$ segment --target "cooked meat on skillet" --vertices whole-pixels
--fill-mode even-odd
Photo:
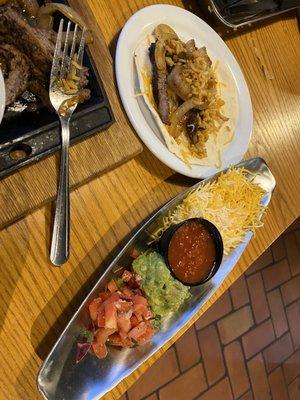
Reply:
[[[28,90],[39,98],[44,106],[50,109],[54,109],[50,101],[48,88],[46,82],[37,78],[33,77],[29,79],[27,88]]]
[[[38,29],[28,24],[17,11],[10,7],[7,7],[0,11],[2,30],[5,29],[7,33],[6,37],[11,42],[29,57],[36,66],[42,71],[48,73],[51,69],[52,62],[55,45],[44,33],[41,29]]]
[[[7,47],[2,47],[0,62],[0,67],[10,72],[5,75],[5,84],[7,87],[7,100],[6,105],[12,105],[11,109],[14,111],[13,104],[18,97],[26,106],[27,111],[32,111],[44,106],[48,108],[53,109],[50,102],[48,91],[50,73],[57,34],[53,29],[53,19],[52,14],[55,12],[56,8],[72,22],[84,26],[83,22],[80,23],[80,18],[73,9],[65,8],[61,8],[59,4],[52,7],[48,5],[44,6],[42,12],[36,0],[9,0],[2,2],[0,1],[0,44],[11,45],[21,60],[20,65],[15,61],[16,53],[10,63],[10,56],[4,54]],[[80,90],[88,84],[88,68],[81,72]],[[90,96],[90,90],[85,90],[84,95],[80,94],[80,99],[87,100]],[[92,36],[89,32],[89,41],[92,42]],[[80,40],[80,30],[78,30],[78,40]],[[20,82],[23,78],[23,84]]]
[[[55,47],[57,37],[57,33],[51,29],[52,30],[41,28],[36,27],[35,29],[39,31],[46,39],[54,44]]]
[[[170,124],[170,114],[169,116],[170,110],[169,103],[167,91],[167,69],[158,69],[155,60],[155,49],[156,43],[152,43],[149,49],[150,60],[152,65],[152,83],[153,93],[154,99],[157,105],[159,114],[161,118],[162,122],[168,125]]]
[[[8,44],[0,44],[0,65],[2,70],[4,74],[6,91],[6,105],[13,103],[17,98],[21,94],[25,91],[28,83],[29,73],[30,68],[26,58],[15,46]]]

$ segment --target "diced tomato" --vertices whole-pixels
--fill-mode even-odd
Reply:
[[[93,342],[92,344],[92,348],[95,354],[98,358],[102,359],[106,357],[108,353],[107,348],[105,344],[97,343],[98,342]]]
[[[134,328],[128,333],[128,337],[136,341],[138,341],[138,338],[146,333],[147,329],[147,324],[144,322],[140,322],[139,325],[138,325]]]
[[[124,294],[125,293],[119,292],[118,292],[121,299],[124,300],[131,301],[132,299],[132,295],[129,296]]]
[[[134,289],[136,292],[136,289],[139,289],[140,285],[135,279],[134,276],[127,282],[127,284],[130,289]]]
[[[121,312],[128,312],[128,311],[132,310],[133,304],[131,301],[127,301],[121,299],[116,302],[115,303],[117,310]]]
[[[153,317],[153,315],[149,307],[142,304],[134,304],[133,309],[134,314],[135,314],[139,321],[144,320],[142,319],[147,320]]]
[[[120,299],[120,295],[116,292],[112,293],[111,292],[109,296],[106,301],[106,302],[110,302],[112,303],[118,301]]]
[[[146,343],[150,341],[153,336],[155,332],[151,322],[149,321],[146,322],[147,328],[145,332],[145,333],[138,337],[137,341],[139,345],[145,344]]]
[[[101,328],[99,329],[98,329],[94,337],[94,338],[93,342],[102,343],[102,344],[106,342],[109,336],[115,332],[117,330],[115,329],[111,329]]]
[[[143,318],[143,317],[141,313],[135,313],[137,319],[140,324],[141,321],[142,323],[144,319]]]
[[[121,338],[119,334],[120,333],[116,333],[112,334],[109,338],[109,344],[116,346],[120,346],[123,347],[122,339]]]
[[[105,302],[104,306],[105,314],[105,328],[108,329],[117,329],[117,310],[114,302],[110,302],[110,299],[109,299]]]
[[[148,306],[148,302],[146,298],[143,296],[139,295],[135,295],[133,299],[134,304],[142,304],[146,306]]]
[[[136,327],[139,323],[139,322],[136,316],[134,315],[132,315],[132,317],[130,319],[131,324],[132,328]]]
[[[115,281],[112,278],[111,282],[110,280],[107,286],[108,290],[112,293],[117,291],[118,289],[118,287]]]
[[[126,333],[129,333],[122,330],[120,328],[118,332],[120,336],[120,337],[123,341],[127,339],[128,338],[128,334]]]
[[[134,297],[134,292],[127,287],[126,286],[122,288],[122,293],[126,296],[131,299]]]
[[[109,343],[114,346],[123,347],[131,347],[132,345],[132,341],[127,337],[126,336],[123,340],[121,337],[119,333],[113,333],[109,338]]]
[[[126,333],[130,331],[131,328],[131,324],[130,319],[132,314],[132,310],[131,312],[123,313],[118,313],[117,318],[117,324],[119,329]]]
[[[153,317],[153,315],[151,311],[148,303],[146,298],[144,296],[140,295],[135,295],[133,299],[134,306],[133,307],[134,314],[135,314],[139,321],[142,321],[143,319],[147,320]]]
[[[94,339],[92,343],[92,348],[94,352],[97,356],[99,358],[105,358],[107,354],[107,349],[105,344],[109,336],[115,332],[115,330],[113,329],[108,329],[100,328],[96,333],[94,337]]]
[[[135,292],[137,293],[135,294],[142,295],[143,295],[142,291],[139,289],[138,288]]]
[[[103,304],[102,307],[100,307],[98,311],[97,324],[99,328],[102,327],[104,328],[105,326],[105,308]]]
[[[136,259],[138,256],[139,258],[140,252],[134,247],[131,251],[130,256],[134,259]]]
[[[135,273],[134,275],[134,279],[139,287],[141,286],[142,280],[141,276]]]
[[[112,346],[127,347],[131,347],[135,344],[142,344],[148,342],[152,337],[154,333],[154,329],[150,320],[153,316],[148,302],[136,281],[136,274],[126,270],[123,273],[122,278],[126,285],[119,290],[115,281],[111,280],[107,285],[108,291],[100,293],[98,298],[94,299],[89,305],[89,313],[94,324],[98,329],[94,337],[92,344],[92,348],[95,354],[100,358],[105,358],[107,354],[106,342],[108,341]]]
[[[130,271],[126,270],[125,270],[122,275],[122,279],[124,282],[128,282],[132,279],[133,275]]]
[[[99,294],[99,298],[101,298],[103,302],[106,300],[110,297],[111,293],[107,291],[108,292],[102,292]]]
[[[90,316],[93,321],[97,321],[98,310],[100,306],[102,303],[102,299],[100,298],[96,298],[92,300],[92,301],[89,305],[89,310]]]

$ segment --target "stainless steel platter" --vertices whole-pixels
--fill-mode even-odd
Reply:
[[[219,174],[204,180],[180,194],[170,201],[149,218],[131,238],[111,264],[107,268],[71,320],[63,332],[41,367],[37,379],[38,389],[45,399],[58,400],[89,400],[98,399],[115,386],[123,379],[131,373],[175,335],[199,310],[213,294],[233,268],[253,236],[252,231],[246,234],[243,242],[227,256],[224,257],[221,266],[215,276],[206,284],[191,288],[192,296],[183,309],[175,315],[164,320],[162,328],[153,338],[151,343],[131,349],[118,350],[110,347],[108,358],[101,360],[89,353],[80,363],[76,364],[76,357],[77,339],[80,333],[88,326],[89,320],[87,309],[87,304],[103,289],[111,274],[121,266],[130,266],[132,259],[129,254],[134,247],[145,248],[151,239],[151,235],[160,225],[163,217],[179,203],[193,189],[215,179]],[[239,167],[244,167],[251,173],[255,173],[254,181],[267,191],[262,201],[265,206],[269,203],[276,184],[275,179],[265,163],[261,158],[255,158],[236,165]]]

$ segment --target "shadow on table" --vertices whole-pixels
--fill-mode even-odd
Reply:
[[[26,259],[29,249],[29,242],[28,227],[26,219],[24,219],[17,222],[12,229],[18,228],[18,236],[13,238],[10,234],[10,227],[6,228],[1,235],[9,237],[6,241],[7,245],[4,249],[4,244],[0,244],[1,253],[0,258],[1,289],[1,302],[2,306],[0,309],[0,331],[5,321],[7,312],[9,309],[10,302],[15,290],[15,288],[22,273],[23,268],[26,267]],[[20,250],[16,253],[12,253],[9,245],[10,241],[12,244],[12,249],[18,248]]]
[[[134,228],[131,223],[133,210],[141,209],[145,210],[145,204],[149,205],[149,198],[146,196],[141,199],[131,208],[126,211],[122,216],[109,230],[78,265],[66,280],[41,312],[33,324],[31,331],[31,342],[37,355],[42,359],[46,357],[66,325],[99,278],[127,241],[143,222],[138,227]],[[173,195],[180,193],[184,187],[188,187],[196,181],[185,177],[178,174],[174,174],[151,190],[151,198],[154,199],[155,205],[160,207],[156,198],[155,193],[161,192],[168,184],[168,190],[165,190],[165,203],[173,196],[169,184],[175,188]],[[78,282],[78,274],[84,270],[87,277],[85,282],[71,301],[64,308],[62,313],[58,315],[62,308],[60,300],[66,298],[65,293],[69,292],[73,282]],[[115,231],[120,237],[120,232],[124,231],[128,231],[128,227],[131,232],[124,237],[107,256],[101,262],[101,254],[107,251],[107,239],[112,236],[116,236]],[[143,213],[147,213],[147,209]],[[128,226],[125,226],[126,222]]]
[[[145,209],[145,204],[149,205],[149,198],[146,195],[125,212],[122,216],[106,233],[84,258],[75,268],[37,317],[32,326],[30,336],[31,343],[39,359],[44,360],[59,337],[65,327],[99,278],[103,273],[109,264],[140,225],[134,228],[135,221],[132,221],[133,210],[141,209],[145,215],[149,212],[149,207]],[[173,196],[181,192],[185,187],[189,187],[195,181],[177,174],[174,174],[151,190],[151,197],[155,208],[159,208],[163,204],[158,204],[156,193],[163,191],[165,192],[165,203]],[[17,379],[17,389],[22,397],[24,388],[30,384],[32,390],[32,384],[28,383],[28,375],[37,374],[40,364],[36,357],[27,361],[20,373]],[[66,293],[70,293],[70,288],[74,287],[74,282],[78,282],[78,276],[82,275],[83,270],[87,278],[85,282],[80,288],[72,299],[66,306],[61,304],[66,298]],[[130,231],[110,252],[107,249],[107,243],[112,237],[115,238],[117,231],[120,238],[120,232]],[[109,252],[103,261],[101,254]],[[171,183],[173,191],[169,188]],[[144,218],[149,216],[143,215]]]

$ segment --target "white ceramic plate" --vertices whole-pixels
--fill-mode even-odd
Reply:
[[[3,76],[0,68],[0,123],[1,123],[5,108],[5,86]]]
[[[169,151],[159,130],[150,112],[144,102],[142,96],[134,96],[139,91],[139,87],[134,60],[134,52],[138,44],[160,23],[165,23],[171,26],[179,36],[186,39],[193,38],[198,46],[206,46],[209,55],[213,61],[218,60],[231,76],[235,84],[238,107],[238,116],[234,139],[223,152],[223,162],[220,169],[224,169],[231,164],[236,164],[241,160],[247,149],[251,138],[253,118],[251,101],[247,85],[238,63],[226,45],[216,32],[207,24],[195,15],[181,8],[168,5],[154,5],[142,9],[133,15],[124,26],[118,41],[116,55],[116,75],[119,92],[126,112],[132,124],[142,141],[157,158],[174,170],[184,175],[196,178],[205,178],[219,171],[217,168],[198,165],[194,165],[190,168],[178,157]]]

